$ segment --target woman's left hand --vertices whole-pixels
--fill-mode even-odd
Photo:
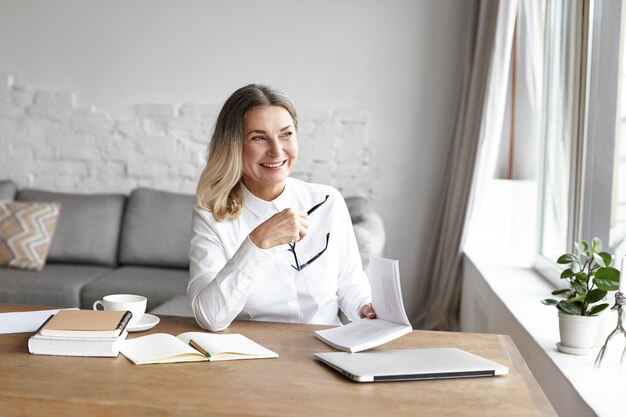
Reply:
[[[371,303],[370,303],[363,305],[359,310],[359,316],[362,318],[376,319],[376,313]]]

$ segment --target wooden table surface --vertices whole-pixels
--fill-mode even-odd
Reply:
[[[353,382],[313,358],[313,353],[333,350],[313,336],[313,331],[328,326],[254,322],[234,322],[225,333],[240,333],[278,353],[281,358],[273,359],[145,365],[135,366],[121,354],[116,358],[91,358],[30,355],[26,344],[31,333],[0,334],[0,416],[7,416],[193,416],[209,415],[248,416],[460,416],[533,416],[556,415],[509,336],[465,333],[417,331],[384,345],[378,349],[421,347],[456,347],[498,362],[510,368],[510,375],[498,377],[403,382],[359,383]],[[129,339],[157,332],[177,334],[187,331],[201,331],[193,318],[162,316],[159,324],[151,330],[129,334]],[[0,312],[37,310],[50,308],[18,305],[0,304]]]

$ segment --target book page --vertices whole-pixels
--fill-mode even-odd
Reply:
[[[372,256],[370,258],[368,275],[372,289],[372,303],[373,307],[376,312],[377,318],[409,326],[411,325],[406,315],[403,303],[400,285],[399,270],[399,261]]]
[[[120,352],[129,359],[136,364],[179,362],[198,361],[202,361],[208,359],[196,350],[184,343],[173,335],[161,333],[157,333],[128,340],[123,343]]]
[[[362,319],[344,326],[316,331],[315,336],[336,348],[352,352],[356,352],[383,344],[412,331],[412,327],[407,317],[404,309],[401,291],[399,273],[399,261],[374,256],[370,256],[369,272],[368,274],[372,289],[372,303],[377,315],[377,319]]]
[[[244,336],[240,334],[218,334],[198,332],[189,332],[178,335],[177,338],[189,345],[189,340],[193,340],[197,344],[205,350],[213,357],[221,354],[232,353],[240,355],[250,355],[266,357],[279,357],[276,353],[264,347]]]
[[[403,326],[395,323],[378,319],[369,319],[365,318],[351,323],[347,325],[340,327],[318,331],[318,333],[336,344],[343,346],[354,346],[368,343],[383,338],[388,335],[396,332]]]
[[[78,343],[83,341],[86,342],[110,342],[118,340],[123,340],[128,336],[128,332],[126,330],[119,335],[111,337],[87,337],[65,336],[49,336],[43,335],[39,332],[35,333],[32,338],[49,340],[53,340],[70,341]]]

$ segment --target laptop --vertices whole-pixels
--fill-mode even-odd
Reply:
[[[417,348],[415,349],[401,349],[379,350],[359,353],[337,352],[324,352],[315,354],[316,358],[354,381],[365,382],[401,381],[458,378],[506,375],[509,371],[507,367],[492,361],[456,348]]]

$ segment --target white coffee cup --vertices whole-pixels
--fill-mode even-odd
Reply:
[[[94,310],[98,310],[98,305],[102,306],[104,310],[125,311],[131,311],[132,317],[128,325],[128,326],[132,326],[138,323],[142,319],[146,309],[147,303],[147,298],[139,295],[125,294],[114,294],[105,296],[102,300],[98,300],[94,302],[93,307]]]

